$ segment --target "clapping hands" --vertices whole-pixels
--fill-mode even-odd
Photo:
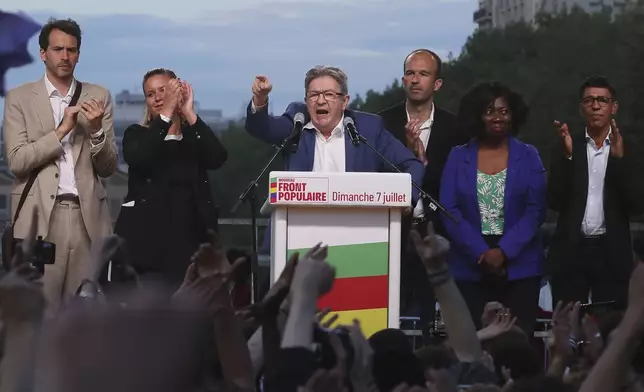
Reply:
[[[80,113],[82,113],[88,121],[90,125],[92,133],[96,133],[102,129],[102,120],[105,113],[105,105],[103,101],[92,98],[80,104]]]
[[[160,112],[163,115],[167,117],[172,118],[176,115],[182,101],[182,85],[180,79],[170,79],[165,87],[163,102],[163,106]]]
[[[553,125],[559,137],[562,141],[562,143],[566,157],[572,157],[573,149],[573,144],[569,129],[567,124],[554,120]]]

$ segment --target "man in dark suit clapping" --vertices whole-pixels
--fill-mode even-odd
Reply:
[[[593,302],[616,301],[623,308],[627,299],[630,275],[634,266],[629,217],[644,212],[644,190],[642,186],[641,173],[635,166],[637,154],[633,150],[633,145],[624,139],[614,118],[618,111],[617,90],[603,77],[591,77],[582,84],[579,91],[579,109],[585,123],[585,129],[572,135],[567,124],[555,121],[555,126],[561,140],[552,158],[548,186],[548,206],[559,213],[556,231],[553,237],[548,256],[547,271],[550,277],[554,304],[561,300],[565,302],[579,301],[586,303],[590,294]]]
[[[405,59],[402,83],[406,93],[406,101],[379,113],[383,119],[385,128],[408,147],[425,166],[425,172],[421,186],[428,194],[437,199],[439,194],[439,187],[442,171],[452,147],[463,144],[469,140],[469,136],[457,126],[456,116],[448,111],[434,105],[434,95],[442,86],[441,72],[442,62],[438,54],[426,49],[419,49],[410,53]],[[445,236],[438,214],[430,209],[428,199],[418,203],[414,211],[412,219],[403,220],[402,240],[403,248],[401,271],[401,281],[402,315],[408,315],[411,306],[420,305],[423,331],[427,331],[428,324],[433,318],[435,304],[425,271],[418,257],[408,243],[408,233],[413,223],[420,229],[426,228],[427,221],[433,221],[436,232]]]

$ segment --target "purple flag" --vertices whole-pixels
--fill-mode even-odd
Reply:
[[[4,96],[5,92],[4,77],[8,69],[24,66],[34,61],[27,49],[27,45],[30,38],[41,29],[41,25],[34,21],[26,15],[21,13],[16,14],[0,11],[0,96]]]

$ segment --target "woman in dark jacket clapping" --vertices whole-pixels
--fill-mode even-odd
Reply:
[[[124,159],[128,165],[128,192],[114,230],[127,241],[130,262],[138,273],[142,282],[155,282],[163,284],[172,291],[180,286],[192,255],[200,244],[206,240],[207,229],[217,229],[217,215],[211,199],[207,171],[221,167],[227,159],[227,151],[212,131],[195,112],[192,86],[178,79],[174,71],[159,68],[148,72],[143,79],[143,88],[146,99],[146,109],[142,123],[128,126],[125,132],[123,142]]]

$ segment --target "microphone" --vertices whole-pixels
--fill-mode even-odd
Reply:
[[[299,145],[302,129],[304,124],[305,118],[304,114],[300,112],[295,114],[293,121],[294,121],[293,131],[289,139],[291,152],[293,153],[297,152]]]
[[[379,151],[372,146],[365,137],[359,134],[355,126],[353,119],[349,117],[344,117],[343,123],[347,129],[350,139],[355,146],[362,142],[381,158],[384,162],[398,173],[403,173],[400,169],[387,158]],[[455,223],[459,221],[451,214],[439,203],[426,192],[417,184],[412,179],[412,186],[419,191],[421,199],[427,199],[429,202],[429,207],[434,211],[440,210],[442,213]],[[420,199],[419,202],[423,202]]]
[[[352,143],[354,146],[358,146],[360,142],[354,121],[351,117],[344,117],[343,124],[347,131]]]

